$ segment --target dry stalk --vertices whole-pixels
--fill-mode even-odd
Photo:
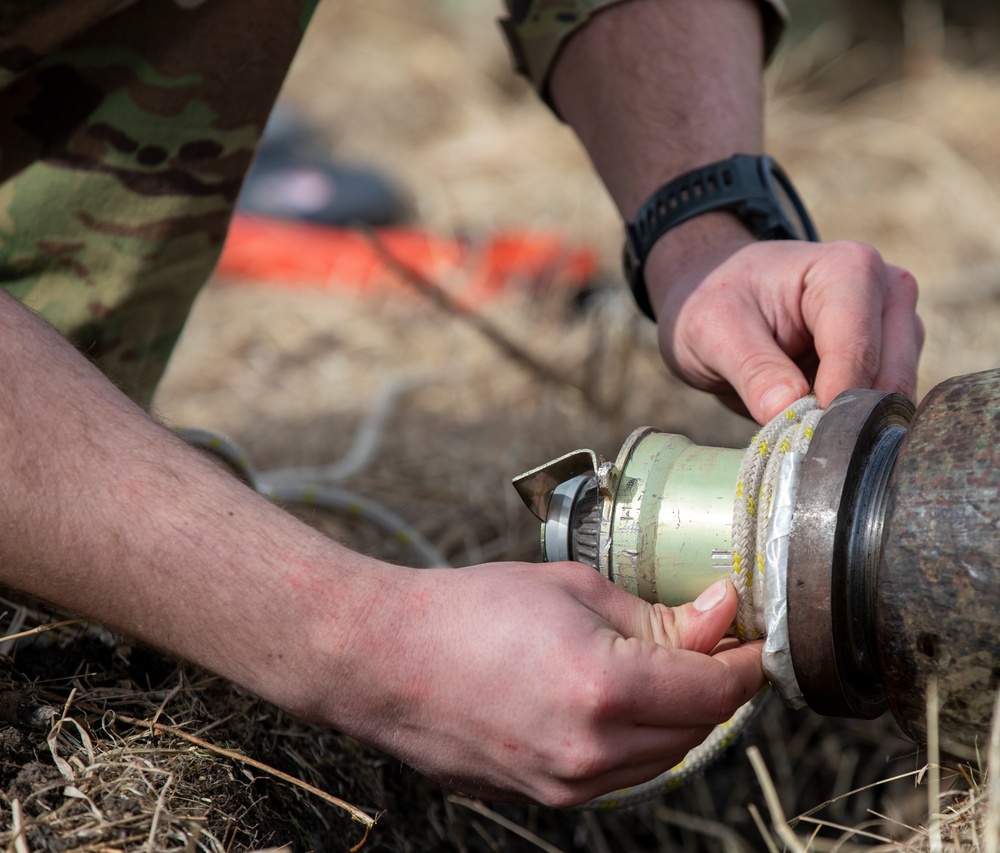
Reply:
[[[382,261],[407,284],[447,313],[466,322],[501,351],[509,359],[532,372],[540,379],[551,384],[571,387],[578,392],[595,411],[605,417],[610,417],[611,408],[597,397],[591,386],[541,361],[521,345],[511,339],[498,327],[482,315],[471,310],[455,299],[440,285],[402,261],[391,252],[373,229],[365,227],[364,231]]]
[[[768,853],[780,853],[756,805],[751,803],[748,807],[751,816],[767,847]]]
[[[361,850],[367,842],[380,815],[372,816],[353,805],[331,794],[253,758],[217,745],[172,726],[161,723],[154,719],[141,719],[114,712],[114,719],[139,728],[176,737],[210,753],[252,768],[311,794],[345,812],[356,822],[364,826],[364,834],[361,840],[351,848],[351,853]],[[80,725],[67,715],[76,693],[74,688],[64,707],[61,717],[52,728],[56,735],[64,722],[72,723],[80,734],[84,747],[88,751],[90,764],[94,766],[93,748],[89,738]],[[54,736],[50,733],[50,747],[57,766],[66,779],[71,770],[67,762],[56,751]],[[89,702],[77,702],[76,706],[90,713],[105,715],[107,710]],[[170,782],[170,778],[160,790],[156,810],[157,814],[161,812],[165,794]],[[160,755],[168,750],[150,749],[149,754]],[[131,748],[128,753],[134,755],[139,751]],[[163,773],[171,778],[173,774]]]
[[[840,801],[876,787],[884,786],[904,778],[921,775],[924,771],[924,767],[919,770],[910,771],[880,780],[865,786],[856,788],[837,797],[828,800],[802,813],[788,822],[791,827],[795,827],[799,821],[806,819]]]
[[[942,853],[941,818],[940,811],[940,769],[938,684],[936,678],[931,678],[927,687],[926,703],[927,707],[927,742],[929,771],[928,778],[929,822],[929,840],[931,853]]]
[[[15,798],[11,802],[12,812],[12,827],[14,835],[13,842],[16,853],[29,853],[29,848],[24,833],[24,829],[22,807],[19,799]]]
[[[142,720],[124,715],[116,715],[117,719],[134,726],[147,728],[158,733],[171,735],[191,743],[214,754],[253,768],[307,792],[348,813],[353,820],[365,827],[365,833],[361,841],[351,848],[351,853],[362,849],[378,819],[379,815],[372,817],[355,806],[310,784],[250,757],[214,744],[174,727],[150,720]]]
[[[155,849],[155,839],[161,816],[164,810],[168,790],[173,782],[174,778],[173,774],[169,774],[158,795],[150,825],[146,848],[149,853],[154,853]]]
[[[1000,689],[998,692],[994,707],[987,761],[988,785],[988,792],[986,796],[987,808],[987,816],[983,849],[984,853],[1000,853]]]
[[[771,815],[772,822],[779,837],[794,853],[806,853],[806,849],[788,823],[775,787],[759,749],[754,746],[747,748],[747,754],[764,794],[765,800]]]
[[[547,853],[564,853],[561,849],[554,846],[525,828],[488,808],[482,802],[458,795],[450,795],[447,800],[453,803],[464,807],[488,819],[529,842]]]
[[[86,620],[78,619],[72,619],[63,621],[36,626],[35,628],[6,636],[0,638],[0,644],[7,643],[62,627],[83,624]]]

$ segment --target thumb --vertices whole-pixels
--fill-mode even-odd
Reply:
[[[736,614],[738,600],[735,588],[727,578],[710,585],[694,602],[674,607],[655,605],[649,609],[646,630],[637,631],[636,635],[664,646],[707,654],[713,651],[732,624]]]

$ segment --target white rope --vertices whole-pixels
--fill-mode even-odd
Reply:
[[[800,399],[771,421],[754,437],[744,456],[737,482],[732,535],[733,579],[739,598],[736,620],[736,633],[741,641],[760,639],[766,635],[764,581],[766,564],[764,550],[771,514],[774,485],[782,465],[789,453],[805,453],[812,438],[815,427],[823,413],[814,396]]]
[[[330,512],[365,521],[375,526],[409,551],[423,567],[450,567],[446,557],[417,530],[398,515],[377,502],[310,475],[312,469],[256,472],[243,452],[232,440],[220,434],[197,428],[182,428],[174,431],[187,443],[210,453],[224,462],[248,485],[263,496],[284,507],[298,505]],[[330,468],[337,468],[336,462]]]
[[[767,686],[756,696],[739,708],[729,720],[715,726],[705,741],[690,750],[678,764],[648,782],[615,791],[595,798],[577,807],[583,810],[629,808],[674,790],[717,761],[760,711],[768,695]]]
[[[776,483],[785,463],[795,455],[804,455],[812,438],[815,427],[823,413],[814,397],[810,396],[799,400],[763,427],[750,443],[740,468],[737,484],[732,537],[733,577],[739,599],[736,621],[737,636],[744,642],[766,636],[765,551]],[[617,791],[587,802],[582,808],[616,808],[632,806],[678,787],[718,759],[759,711],[768,694],[766,688],[737,711],[731,719],[715,727],[703,743],[689,751],[680,763],[649,782]],[[785,683],[775,685],[785,698]]]

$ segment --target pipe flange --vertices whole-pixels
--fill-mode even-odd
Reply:
[[[826,715],[872,718],[886,710],[886,696],[878,670],[873,619],[877,566],[885,507],[885,484],[915,407],[905,395],[855,390],[839,395],[820,421],[802,466],[789,546],[787,585],[789,642],[794,671],[809,708]]]

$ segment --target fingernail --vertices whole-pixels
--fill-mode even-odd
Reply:
[[[797,399],[796,392],[791,386],[782,384],[772,388],[765,393],[761,400],[761,406],[767,420],[773,417],[789,406]]]
[[[727,592],[727,584],[726,580],[719,580],[701,593],[693,603],[695,609],[701,612],[709,611],[718,605],[725,599]]]

